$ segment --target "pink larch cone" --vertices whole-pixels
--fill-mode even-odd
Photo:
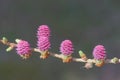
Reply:
[[[103,45],[99,45],[95,46],[95,48],[93,50],[93,57],[98,60],[102,60],[100,59],[104,60],[106,57],[106,53],[105,49]]]
[[[71,41],[69,40],[66,40],[62,41],[62,42],[60,46],[60,52],[64,55],[71,55],[74,51],[73,45]]]
[[[37,38],[44,37],[48,37],[49,39],[50,34],[50,30],[48,26],[46,25],[42,25],[40,26],[39,27],[37,33]]]
[[[17,43],[16,48],[17,54],[24,58],[29,58],[29,57],[31,53],[30,45],[27,41],[23,40],[21,40],[17,39],[16,41]]]

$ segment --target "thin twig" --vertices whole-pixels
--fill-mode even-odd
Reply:
[[[78,58],[72,57],[72,61],[74,62],[78,62],[89,63],[96,63],[96,60],[94,59],[89,59],[85,60],[81,58]],[[6,43],[2,40],[0,40],[0,44],[1,43],[8,46],[16,47],[16,43],[12,43],[7,41]],[[61,59],[64,57],[63,55],[51,52],[49,52],[50,56],[55,57]],[[120,59],[118,59],[118,62],[115,62],[111,59],[105,59],[105,61],[103,61],[107,64],[110,63],[117,64],[115,63],[120,63]],[[31,48],[31,49],[33,52],[37,52],[41,54],[43,52],[38,49],[36,48]]]

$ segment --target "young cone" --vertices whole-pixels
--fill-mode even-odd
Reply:
[[[63,62],[71,62],[72,58],[71,54],[72,54],[74,50],[72,42],[69,40],[66,40],[62,41],[62,42],[60,46],[60,51],[64,57],[63,58]]]
[[[24,59],[26,59],[30,57],[31,53],[30,45],[27,41],[18,39],[16,39],[17,44],[16,47],[17,54],[19,55]]]
[[[93,50],[93,55],[94,59],[99,60],[104,60],[106,57],[106,53],[105,49],[103,45],[99,45],[95,46],[95,48]]]

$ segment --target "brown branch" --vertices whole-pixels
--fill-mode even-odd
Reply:
[[[78,58],[72,57],[71,55],[69,56],[64,56],[63,54],[59,54],[48,51],[40,51],[39,49],[35,48],[31,48],[32,53],[33,52],[37,52],[40,53],[40,58],[45,59],[49,56],[50,56],[64,60],[62,61],[65,62],[80,62],[85,63],[85,68],[90,69],[88,68],[93,68],[91,66],[94,64],[99,67],[100,67],[104,64],[106,64],[110,63],[115,64],[120,63],[120,59],[119,59],[115,57],[112,59],[99,60],[91,59],[87,58],[89,59],[85,58],[80,58],[82,57]],[[6,39],[6,41],[4,40],[0,40],[0,44],[1,43],[10,47],[11,49],[11,47],[14,48],[15,48],[17,44],[15,43],[8,42]]]
[[[16,47],[16,45],[17,44],[6,41],[0,40],[1,43],[5,45],[10,46]]]
[[[73,62],[83,62],[83,63],[96,63],[96,60],[95,59],[87,59],[87,60],[84,60],[83,58],[76,58],[74,57],[72,59]],[[57,54],[57,53],[49,52],[50,55],[54,57],[61,59],[63,58],[63,55],[62,54]],[[105,59],[105,62],[107,65],[108,63],[112,63],[115,64],[115,61],[113,61],[114,58],[113,59]],[[43,53],[38,49],[37,48],[34,48],[34,50],[35,52]],[[120,59],[118,60],[118,62],[116,62],[116,63],[120,63]],[[115,58],[116,58],[116,57]]]

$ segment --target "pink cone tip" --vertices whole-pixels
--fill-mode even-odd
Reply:
[[[37,37],[39,38],[43,36],[45,37],[49,37],[50,35],[50,30],[48,26],[46,25],[43,25],[39,26],[37,33]]]

